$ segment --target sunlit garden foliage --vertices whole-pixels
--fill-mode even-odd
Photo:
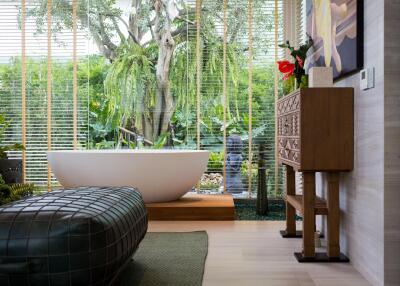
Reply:
[[[78,66],[78,78],[79,104],[89,106],[88,126],[77,126],[88,129],[88,148],[114,148],[124,143],[119,126],[143,134],[156,148],[169,147],[196,148],[197,68],[196,64],[195,15],[193,8],[180,1],[178,7],[182,16],[172,19],[164,19],[166,11],[154,9],[152,1],[141,1],[142,9],[136,16],[136,23],[130,18],[131,24],[143,32],[133,35],[123,35],[119,29],[123,13],[116,5],[116,1],[95,0],[91,2],[92,13],[88,14],[87,5],[82,1],[78,8],[79,26],[88,29],[91,39],[100,47],[99,54],[80,58]],[[218,171],[222,170],[223,150],[223,133],[225,127],[228,135],[240,135],[246,146],[249,135],[248,89],[249,85],[248,62],[248,42],[242,39],[247,37],[247,1],[237,0],[229,6],[226,73],[227,79],[227,121],[224,125],[223,77],[223,44],[221,30],[222,1],[208,2],[209,6],[202,11],[200,68],[201,80],[200,86],[201,100],[200,147],[214,151],[209,164]],[[258,60],[264,56],[268,40],[263,32],[255,32],[253,38],[255,53],[252,83],[252,126],[252,135],[256,153],[258,145],[264,144],[268,153],[267,168],[272,170],[274,163],[274,81],[275,65],[269,61]],[[28,122],[46,122],[47,60],[27,58]],[[58,118],[65,118],[65,124],[72,124],[72,60],[59,61],[54,59],[52,67],[53,100],[57,105],[52,114]],[[0,94],[17,105],[20,99],[17,95],[21,94],[21,63],[19,58],[12,58],[8,63],[0,64]],[[173,35],[174,46],[164,53],[172,53],[171,60],[166,62],[167,71],[160,69],[160,56],[163,52],[158,38],[153,35],[151,42],[145,40],[148,27],[142,24],[153,17],[161,21],[158,25],[160,35]],[[54,9],[53,14],[53,32],[60,32],[64,29],[71,29],[71,5],[63,0],[54,0],[54,6],[63,5],[64,9]],[[254,27],[260,31],[273,31],[273,17],[266,17],[262,10],[272,1],[255,1]],[[47,10],[45,2],[27,13],[36,20],[38,33],[43,32]],[[173,105],[167,108],[163,107],[157,120],[153,113],[158,112],[158,102],[163,92],[165,97],[171,96]],[[167,74],[168,89],[160,92],[160,81],[156,72]],[[61,129],[53,128],[53,137],[56,142]],[[248,165],[244,163],[242,173],[246,174]],[[18,111],[7,111],[17,113],[12,116],[18,118]],[[244,162],[249,159],[244,151]],[[90,15],[90,26],[87,20],[86,15]],[[119,39],[113,43],[108,43],[115,38]]]

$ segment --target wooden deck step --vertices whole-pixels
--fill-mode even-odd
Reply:
[[[230,194],[216,195],[188,194],[178,200],[170,202],[160,203],[152,203],[146,204],[149,220],[171,220],[175,221],[186,220],[235,220],[235,211],[233,198]]]

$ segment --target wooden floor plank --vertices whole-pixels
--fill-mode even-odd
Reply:
[[[298,263],[294,257],[293,252],[302,250],[302,239],[284,239],[280,237],[279,231],[285,227],[285,222],[266,221],[152,221],[149,224],[149,231],[153,232],[162,231],[175,231],[179,232],[205,230],[209,236],[209,250],[206,261],[203,286],[224,286],[228,285],[271,286],[332,286],[336,285],[347,286],[371,286],[350,263],[340,264],[318,263],[308,264]],[[318,251],[326,251],[326,249],[318,249]]]

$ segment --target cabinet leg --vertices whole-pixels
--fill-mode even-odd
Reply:
[[[304,172],[303,175],[303,237],[303,256],[307,258],[315,256],[315,243],[314,239],[315,223],[315,172]]]
[[[327,230],[328,234],[327,241],[327,253],[329,257],[340,257],[340,243],[339,239],[340,231],[340,224],[339,191],[339,173],[328,173],[328,177],[327,204],[328,209],[327,224]]]
[[[295,236],[296,234],[296,211],[294,207],[292,206],[286,201],[286,234],[289,236]],[[295,195],[295,173],[293,167],[289,166],[286,166],[286,194],[289,195]]]

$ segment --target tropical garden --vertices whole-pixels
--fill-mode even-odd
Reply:
[[[257,170],[257,150],[261,145],[266,149],[266,171],[272,173],[274,169],[274,79],[275,69],[273,43],[274,17],[270,13],[275,1],[265,0],[254,1],[253,29],[255,30],[252,42],[254,46],[252,76],[252,115],[249,114],[249,79],[248,0],[229,1],[227,13],[226,57],[227,101],[223,97],[223,56],[224,52],[223,25],[224,13],[222,0],[204,1],[197,13],[194,1],[154,0],[83,0],[78,2],[77,18],[79,30],[87,31],[87,39],[95,44],[97,52],[78,58],[78,86],[81,108],[87,107],[88,119],[80,121],[79,129],[88,129],[85,147],[96,149],[126,147],[134,148],[136,142],[127,140],[126,131],[144,137],[144,148],[197,148],[212,150],[209,166],[209,172],[221,173],[223,168],[223,134],[240,136],[246,146],[249,139],[249,120],[252,120],[252,135],[255,155],[251,165],[256,178]],[[30,121],[44,121],[46,116],[44,99],[46,91],[47,58],[27,58],[29,104],[27,106]],[[52,66],[54,98],[59,98],[56,109],[65,113],[56,115],[70,121],[70,116],[64,110],[71,111],[71,101],[61,97],[70,97],[72,86],[73,59],[59,60],[54,57]],[[15,94],[21,91],[16,83],[21,81],[21,58],[13,57],[6,63],[0,63],[0,87],[2,106],[16,104]],[[52,17],[52,33],[56,41],[62,42],[63,31],[72,29],[72,1],[53,0]],[[37,5],[28,8],[27,16],[34,20],[36,33],[46,33],[47,1],[36,1]],[[248,172],[247,146],[243,153],[242,173],[245,182]],[[200,143],[197,139],[197,108],[200,108]],[[269,191],[273,191],[275,183],[281,185],[271,176],[267,182]],[[62,138],[63,129],[52,130],[53,139]],[[7,115],[18,110],[0,110]],[[228,112],[224,124],[224,104]],[[15,133],[19,132],[19,127],[15,125]],[[198,102],[198,90],[202,101]],[[197,26],[201,32],[197,35]],[[197,44],[201,45],[196,52]]]

